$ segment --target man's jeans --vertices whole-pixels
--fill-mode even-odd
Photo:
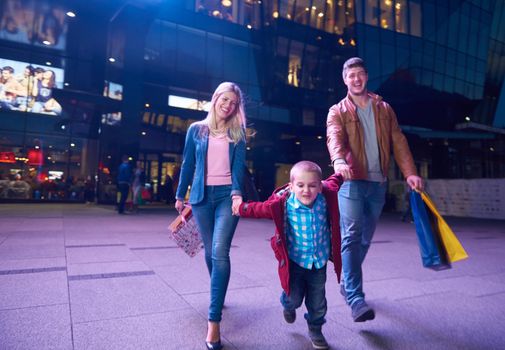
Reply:
[[[222,186],[205,186],[204,198],[202,202],[192,205],[192,210],[204,244],[205,250],[205,259],[210,277],[211,287],[209,313],[208,317],[209,321],[221,322],[222,310],[230,276],[230,260],[229,255],[231,243],[239,218],[232,215],[231,185],[224,185]]]
[[[338,193],[340,216],[340,220],[342,243],[341,247],[342,257],[343,281],[347,297],[347,302],[350,306],[360,299],[364,299],[362,272],[362,264],[368,251],[375,229],[385,201],[385,195],[387,187],[387,182],[375,182],[359,180],[350,180],[343,183]]]
[[[290,261],[289,276],[290,294],[289,296],[282,292],[280,299],[284,309],[292,311],[300,307],[305,296],[305,304],[308,312],[304,316],[309,326],[316,327],[320,327],[326,322],[325,317],[327,310],[327,303],[325,295],[326,271],[326,265],[319,269],[313,268],[309,270],[301,267],[291,260]]]

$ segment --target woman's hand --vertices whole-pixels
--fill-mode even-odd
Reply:
[[[181,213],[185,206],[183,201],[178,199],[177,199],[175,203],[175,208],[178,212],[179,214]]]
[[[243,200],[242,196],[238,195],[234,195],[233,197],[232,195],[232,214],[236,216],[240,216],[239,210],[241,203],[242,205]]]

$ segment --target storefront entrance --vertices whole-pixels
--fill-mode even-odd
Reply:
[[[145,188],[152,192],[152,200],[155,201],[166,202],[168,205],[174,203],[175,199],[175,192],[178,184],[180,168],[182,161],[182,156],[178,154],[166,153],[140,153],[139,158],[143,165],[146,175],[146,183]]]

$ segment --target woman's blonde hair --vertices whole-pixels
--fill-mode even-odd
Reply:
[[[217,101],[222,94],[226,92],[233,92],[237,98],[237,104],[234,112],[227,122],[226,127],[228,135],[233,142],[237,143],[243,139],[245,142],[246,119],[243,98],[242,92],[237,84],[230,82],[222,82],[216,89],[213,94],[211,102],[211,106],[206,118],[199,123],[205,124],[209,127],[209,131],[212,133],[217,131],[216,113],[215,108]]]

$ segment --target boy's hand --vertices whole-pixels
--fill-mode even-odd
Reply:
[[[235,194],[232,198],[232,215],[239,216],[240,216],[240,205],[242,204],[243,200],[242,196],[236,195]]]
[[[340,163],[338,164],[334,164],[334,170],[336,174],[340,174],[343,178],[345,180],[351,179],[352,173],[350,166],[348,164]]]

